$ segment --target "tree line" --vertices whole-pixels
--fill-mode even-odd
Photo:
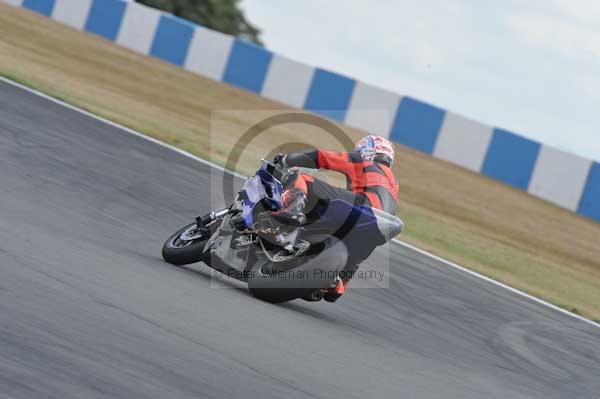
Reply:
[[[202,26],[244,39],[263,46],[260,36],[260,29],[249,22],[239,6],[239,0],[135,0],[138,2],[173,14],[184,19],[192,21]]]

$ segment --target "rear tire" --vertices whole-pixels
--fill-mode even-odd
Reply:
[[[342,242],[333,236],[319,243],[323,246],[320,252],[299,257],[289,261],[274,264],[267,259],[259,259],[254,266],[248,281],[248,287],[252,295],[257,298],[272,303],[280,303],[300,298],[309,298],[314,291],[330,287],[338,273],[344,269],[348,258],[348,250]]]
[[[211,235],[208,231],[205,235],[195,240],[188,240],[190,241],[181,240],[181,235],[185,232],[190,230],[197,226],[197,223],[192,223],[175,232],[164,244],[162,250],[162,258],[168,263],[178,266],[190,264],[202,261],[206,261],[209,257],[204,252],[205,246]]]

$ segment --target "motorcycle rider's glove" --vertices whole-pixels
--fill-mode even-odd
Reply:
[[[285,169],[287,168],[286,159],[286,154],[280,153],[274,157],[273,163],[281,168]]]

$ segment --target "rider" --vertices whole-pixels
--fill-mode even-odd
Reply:
[[[394,149],[392,143],[383,137],[375,135],[368,135],[357,142],[353,152],[338,152],[315,149],[287,154],[278,154],[273,161],[286,167],[301,167],[317,169],[321,168],[344,173],[347,183],[347,189],[338,188],[304,173],[294,173],[284,182],[285,190],[282,196],[282,208],[272,213],[273,217],[283,223],[300,226],[306,223],[305,210],[312,210],[318,204],[326,203],[334,199],[342,199],[357,206],[364,205],[379,209],[388,213],[395,214],[398,208],[398,187],[391,169],[394,158]],[[338,278],[335,287],[325,294],[325,299],[331,302],[335,301],[343,294],[350,278],[345,277],[353,274],[359,265],[352,265],[348,273],[343,273],[344,278]]]

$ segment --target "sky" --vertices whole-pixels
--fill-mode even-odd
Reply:
[[[249,20],[263,30],[262,36],[267,48],[298,61],[328,69],[395,92],[417,98],[484,123],[502,128],[594,160],[600,160],[600,0],[307,0],[297,1],[265,0],[243,0],[241,4]]]

